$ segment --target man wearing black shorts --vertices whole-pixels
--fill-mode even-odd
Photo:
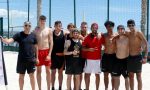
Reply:
[[[30,33],[31,23],[27,21],[25,22],[24,23],[24,31],[22,31],[16,34],[11,38],[10,39],[4,38],[6,39],[2,38],[2,40],[3,42],[8,44],[13,42],[15,41],[19,43],[19,51],[18,55],[17,68],[17,73],[19,73],[19,82],[20,90],[23,90],[24,81],[24,77],[27,70],[28,75],[29,74],[31,86],[32,88],[32,90],[35,90],[35,79],[34,75],[35,67],[35,63],[38,63],[38,57],[37,60],[35,56],[37,56],[37,41],[36,36],[32,33]]]
[[[145,64],[147,60],[148,52],[148,44],[146,39],[142,32],[138,31],[135,27],[135,21],[131,19],[127,21],[127,25],[130,31],[126,33],[128,35],[129,39],[129,59],[127,65],[127,69],[129,73],[130,87],[131,90],[134,90],[134,75],[135,73],[137,77],[138,89],[138,90],[142,90],[142,79],[141,75],[142,69],[142,63]],[[141,46],[142,48],[143,49],[145,54],[144,53],[144,57],[141,56]]]
[[[52,52],[52,58],[51,63],[52,61],[51,67],[52,73],[51,77],[52,83],[52,90],[55,90],[54,86],[55,84],[54,85],[55,81],[56,71],[58,68],[58,74],[59,86],[59,90],[63,89],[62,88],[63,75],[64,63],[64,57],[63,53],[64,49],[65,37],[65,33],[62,29],[62,25],[61,21],[56,21],[54,26],[55,28],[53,32],[53,44],[54,44]]]
[[[128,77],[127,66],[127,62],[129,54],[129,40],[127,36],[126,34],[125,36],[125,29],[123,25],[119,25],[117,28],[117,30],[119,35],[114,38],[113,41],[115,43],[116,51],[115,49],[116,53],[116,58],[117,58],[114,62],[114,64],[112,70],[112,75],[114,78],[114,86],[115,90],[119,90],[120,80],[120,75],[122,74],[125,79],[125,84],[126,90],[129,90],[129,82]]]
[[[66,65],[66,69],[65,73],[67,74],[67,90],[71,90],[71,84],[72,74],[74,77],[74,90],[79,90],[80,86],[80,76],[82,72],[82,68],[81,63],[82,65],[81,56],[81,49],[82,45],[78,37],[79,37],[79,31],[77,30],[73,30],[72,33],[73,37],[69,40],[66,40],[65,45],[64,52],[66,60],[65,67]]]
[[[115,47],[115,45],[112,41],[115,36],[117,36],[113,33],[113,29],[115,25],[114,22],[110,21],[106,21],[104,24],[107,30],[107,31],[108,32],[103,34],[104,43],[103,41],[104,47],[104,53],[102,57],[102,64],[101,62],[102,66],[102,70],[104,73],[104,78],[105,90],[108,90],[109,78],[109,74],[111,74],[113,65],[115,60],[116,60]],[[114,80],[112,76],[112,90],[114,90]]]

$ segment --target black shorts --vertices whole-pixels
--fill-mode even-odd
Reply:
[[[127,65],[127,71],[129,72],[138,73],[142,71],[142,55],[137,55],[135,56],[129,56],[129,59]]]
[[[111,73],[112,71],[113,66],[114,62],[116,59],[116,54],[108,54],[104,53],[102,57],[102,63],[101,64],[102,72],[107,72]]]
[[[88,59],[85,58],[81,58],[81,63],[82,73],[84,68],[85,67],[86,61]]]
[[[16,69],[17,73],[21,74],[25,74],[26,73],[26,69],[28,74],[32,73],[36,70],[35,66],[35,62],[29,61],[25,62],[19,61],[17,63],[17,68]]]
[[[67,74],[71,74],[75,75],[83,73],[82,72],[82,67],[81,63],[82,65],[81,59],[77,58],[78,59],[74,58],[69,58],[71,59],[67,58],[66,61],[66,65],[65,63],[66,67],[65,69],[66,69],[65,73]]]
[[[120,76],[122,74],[124,78],[127,78],[128,77],[127,66],[127,62],[128,58],[123,58],[125,59],[116,59],[116,61],[114,63],[112,71],[112,76]]]
[[[64,67],[65,62],[64,61],[64,56],[60,56],[54,55],[52,57],[51,63],[51,67],[52,71],[54,69],[62,69],[60,68]]]

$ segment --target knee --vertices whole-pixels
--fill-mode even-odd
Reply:
[[[29,74],[30,79],[34,79],[34,74]]]
[[[48,69],[46,69],[46,74],[50,74],[50,70]]]
[[[133,80],[134,79],[134,75],[132,74],[130,74],[129,77],[130,80]]]
[[[24,75],[19,75],[19,79],[24,79]]]
[[[37,69],[37,75],[41,74],[41,69]]]
[[[108,77],[109,73],[104,73],[104,78],[107,79],[108,79]]]
[[[115,80],[119,80],[121,78],[118,76],[113,76],[114,81]]]
[[[109,77],[108,76],[104,76],[104,79],[109,79]]]
[[[90,79],[90,74],[85,74],[85,79]]]
[[[61,70],[58,71],[59,76],[63,74],[63,71]]]
[[[52,72],[52,75],[54,75],[56,74],[56,70],[52,70],[51,74]]]
[[[140,81],[142,80],[141,75],[137,75],[137,80]]]
[[[85,74],[85,77],[90,77],[90,74]]]
[[[72,75],[67,75],[67,79],[70,80],[72,77]]]
[[[100,75],[98,74],[95,75],[96,79],[100,79]]]

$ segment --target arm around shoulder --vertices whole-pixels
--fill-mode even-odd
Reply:
[[[70,47],[71,43],[71,41],[70,40],[66,40],[64,46],[64,55],[72,55],[73,53],[73,51],[68,52],[68,48]]]

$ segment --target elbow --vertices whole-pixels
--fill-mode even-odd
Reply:
[[[63,52],[64,55],[66,55],[66,52]]]

